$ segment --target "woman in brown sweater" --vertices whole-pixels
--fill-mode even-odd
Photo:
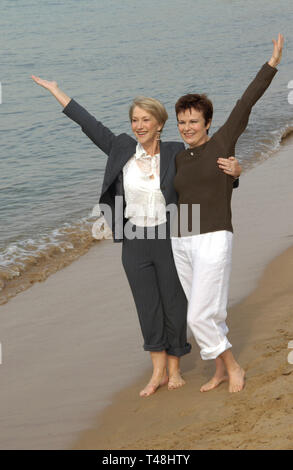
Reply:
[[[277,71],[275,67],[281,60],[284,37],[279,34],[277,41],[273,40],[274,48],[270,61],[264,64],[235,106],[227,120],[212,137],[207,136],[211,124],[213,111],[212,104],[205,95],[189,94],[180,98],[175,105],[179,132],[189,148],[179,153],[176,158],[176,167],[175,188],[178,194],[179,226],[178,236],[172,238],[172,247],[178,274],[188,300],[188,312],[187,321],[201,350],[202,360],[216,359],[216,371],[214,376],[200,391],[209,391],[224,381],[229,381],[229,392],[239,392],[244,388],[245,373],[233,356],[230,343],[227,338],[228,329],[225,323],[231,261],[233,230],[231,222],[231,208],[232,180],[227,169],[227,156],[235,154],[236,142],[246,127],[252,107],[267,89]],[[195,206],[200,207],[200,229],[198,229],[193,212]],[[215,164],[219,155],[226,157],[218,160],[224,172],[220,171]],[[183,208],[187,209],[187,223],[183,223]]]

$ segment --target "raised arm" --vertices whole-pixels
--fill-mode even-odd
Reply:
[[[48,81],[32,75],[32,79],[39,85],[48,90],[57,100],[63,107],[63,111],[62,112],[79,125],[84,133],[105,153],[109,156],[115,137],[111,130],[106,127],[93,116],[84,108],[78,104],[75,100],[67,96],[58,86],[56,81]]]
[[[39,85],[51,92],[51,93],[63,107],[68,106],[66,105],[70,102],[71,98],[69,97],[61,90],[59,88],[56,81],[49,81],[42,79],[39,77],[32,75],[32,79]]]
[[[278,40],[279,41],[273,40],[274,46],[272,57],[268,62],[264,64],[254,79],[250,84],[236,104],[224,125],[216,133],[222,138],[224,138],[227,144],[235,145],[236,141],[243,132],[247,126],[252,107],[262,96],[270,84],[277,71],[276,67],[279,63],[281,59],[284,40],[283,36],[279,33]]]

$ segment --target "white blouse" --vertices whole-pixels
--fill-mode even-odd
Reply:
[[[136,149],[136,153],[126,164],[123,168],[124,189],[126,202],[125,217],[129,219],[132,224],[139,226],[155,226],[166,222],[166,204],[165,199],[160,189],[160,153],[153,156],[148,155],[140,143],[138,143]]]

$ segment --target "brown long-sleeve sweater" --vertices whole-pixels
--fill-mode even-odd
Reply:
[[[174,181],[175,188],[178,194],[179,224],[179,236],[188,236],[199,233],[196,223],[192,225],[192,204],[200,204],[200,234],[222,230],[227,230],[233,232],[231,208],[231,200],[233,185],[233,179],[217,167],[216,162],[218,157],[228,157],[235,154],[235,146],[239,137],[246,128],[252,107],[263,94],[270,84],[277,71],[266,62],[236,104],[227,120],[207,142],[197,147],[180,152],[176,157],[176,165],[177,171]],[[180,206],[183,215],[182,204],[188,205],[188,233],[186,226],[180,225]]]

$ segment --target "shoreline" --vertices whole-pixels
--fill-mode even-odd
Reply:
[[[17,241],[20,243],[13,244],[7,247],[7,252],[2,261],[0,268],[0,305],[6,304],[11,298],[28,289],[36,283],[44,281],[49,277],[78,259],[86,253],[101,240],[108,239],[110,232],[106,229],[105,233],[101,232],[99,240],[92,238],[91,227],[93,223],[90,217],[84,218],[71,225],[66,222],[63,227],[56,228],[50,233],[40,235],[36,240],[30,239]],[[264,162],[262,161],[263,155],[257,150],[250,160],[242,162],[244,170],[241,179],[242,180],[244,175],[252,169],[261,165],[268,160],[272,159],[292,140],[293,132],[293,127],[289,123],[287,127],[283,128],[274,147],[266,149]],[[7,253],[15,261],[8,264]]]

